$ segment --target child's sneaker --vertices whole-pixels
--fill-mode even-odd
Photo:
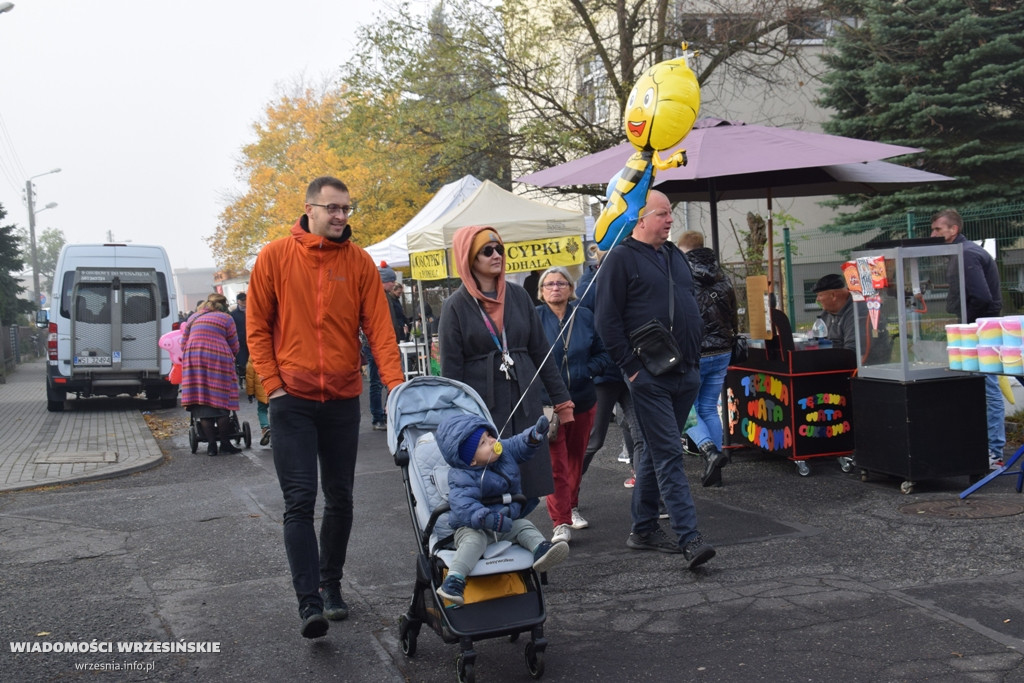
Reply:
[[[1002,457],[998,455],[991,451],[989,451],[989,470],[996,470],[1002,468],[1004,465],[1004,461]]]
[[[625,488],[634,488],[635,484],[635,476],[631,476],[625,480],[623,484]]]
[[[261,446],[265,446],[269,444],[271,437],[270,426],[262,428],[262,436],[259,442]]]
[[[543,541],[534,549],[534,558],[533,569],[539,573],[545,572],[554,566],[562,562],[569,554],[569,548],[568,544],[562,541],[554,543]]]
[[[465,581],[463,577],[450,573],[446,577],[440,588],[437,589],[437,594],[441,597],[457,605],[464,605],[464,599],[463,595],[465,588]]]

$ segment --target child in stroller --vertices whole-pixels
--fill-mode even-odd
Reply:
[[[482,551],[473,551],[477,560],[465,577],[464,602],[458,609],[448,609],[451,603],[438,592],[455,561],[454,532],[450,522],[459,499],[458,494],[449,502],[449,472],[454,468],[442,455],[438,437],[442,423],[456,416],[471,416],[458,430],[450,429],[453,445],[447,450],[458,458],[459,447],[480,428],[484,428],[470,444],[476,454],[485,433],[493,455],[496,430],[484,401],[476,391],[461,382],[438,376],[418,376],[398,386],[387,398],[387,444],[402,472],[417,548],[415,585],[408,609],[397,620],[402,653],[414,657],[421,625],[426,624],[447,643],[459,643],[460,651],[456,664],[460,683],[475,681],[476,640],[506,638],[513,643],[523,632],[530,635],[524,654],[529,674],[536,680],[543,676],[546,641],[543,628],[546,616],[542,587],[546,582],[545,568],[564,558],[568,547],[551,552],[552,548],[535,529],[536,537],[524,532],[517,544],[506,540],[492,542]],[[486,527],[486,517],[493,512],[489,529],[500,528],[530,512],[528,500],[521,492],[514,495],[507,492],[495,498],[482,499],[467,505],[486,505],[477,528]],[[468,467],[464,459],[455,468],[483,483],[505,474],[505,463],[518,470],[513,458],[504,455],[488,467]],[[503,450],[522,450],[527,457],[534,449],[526,442],[533,427],[523,435],[502,440]],[[517,470],[514,487],[510,480],[507,491],[521,491]],[[545,543],[539,566],[533,553]],[[511,531],[502,538],[516,536]],[[513,502],[520,511],[513,513]],[[461,552],[468,553],[464,543]]]
[[[511,501],[485,505],[482,499],[522,493],[518,463],[529,460],[548,432],[548,419],[542,415],[534,427],[503,442],[499,441],[488,421],[478,416],[465,414],[446,418],[437,429],[436,438],[441,454],[450,466],[448,477],[450,515],[449,524],[454,531],[455,553],[443,583],[437,590],[438,595],[459,606],[464,603],[465,578],[483,555],[492,535],[494,541],[516,542],[534,554],[533,570],[542,573],[566,559],[569,548],[565,542],[550,543],[533,524],[522,516],[527,512],[519,502]]]

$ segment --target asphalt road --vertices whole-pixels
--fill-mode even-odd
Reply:
[[[681,557],[626,549],[629,491],[621,486],[627,467],[617,462],[618,434],[614,431],[583,482],[582,510],[592,527],[575,533],[568,561],[552,572],[546,590],[546,681],[1024,681],[1024,571],[1021,566],[1024,498],[1013,490],[1014,480],[1004,476],[960,504],[956,494],[968,484],[964,478],[919,483],[913,496],[900,494],[898,480],[844,474],[831,458],[811,461],[811,477],[799,477],[792,462],[753,454],[740,455],[724,472],[726,487],[694,490],[703,532],[720,552],[708,565],[692,572],[682,568]],[[302,639],[281,536],[282,503],[269,448],[213,458],[189,453],[183,411],[157,411],[175,435],[161,441],[167,462],[154,469],[107,481],[0,494],[0,679],[5,681],[96,680],[193,681],[453,681],[457,651],[424,626],[415,658],[406,658],[398,645],[396,619],[407,607],[413,585],[415,550],[401,477],[386,447],[384,434],[363,423],[357,476],[356,518],[343,587],[352,615],[316,642]],[[478,642],[477,681],[527,681],[522,639]],[[152,649],[214,649],[218,652],[117,652],[120,643]],[[53,652],[68,642],[113,652]],[[542,506],[532,517],[546,534],[551,526]],[[245,403],[241,415],[258,433],[255,410]],[[699,463],[689,459],[690,481],[699,481]],[[940,515],[927,514],[929,505],[945,509]]]

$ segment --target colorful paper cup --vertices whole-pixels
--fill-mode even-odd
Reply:
[[[975,372],[979,371],[978,351],[977,347],[961,347],[961,356],[962,370]]]
[[[949,346],[947,348],[949,368],[953,370],[962,370],[962,349],[958,346]]]

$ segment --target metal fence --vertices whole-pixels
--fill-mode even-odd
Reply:
[[[841,264],[848,259],[851,252],[869,250],[877,243],[900,239],[929,237],[932,212],[909,212],[880,220],[844,226],[843,232],[818,230],[792,233],[790,241],[789,258],[793,284],[791,298],[786,276],[786,258],[781,231],[776,227],[776,252],[774,262],[774,283],[780,306],[786,311],[796,329],[807,329],[820,312],[811,289],[818,278],[829,273],[839,273]],[[969,240],[980,241],[995,255],[1000,272],[1003,296],[1003,315],[1024,313],[1024,202],[960,210],[965,223],[963,233]],[[744,263],[724,262],[723,267],[732,277],[743,310],[746,306],[745,281],[748,269]],[[745,316],[741,316],[741,329],[749,330]]]

